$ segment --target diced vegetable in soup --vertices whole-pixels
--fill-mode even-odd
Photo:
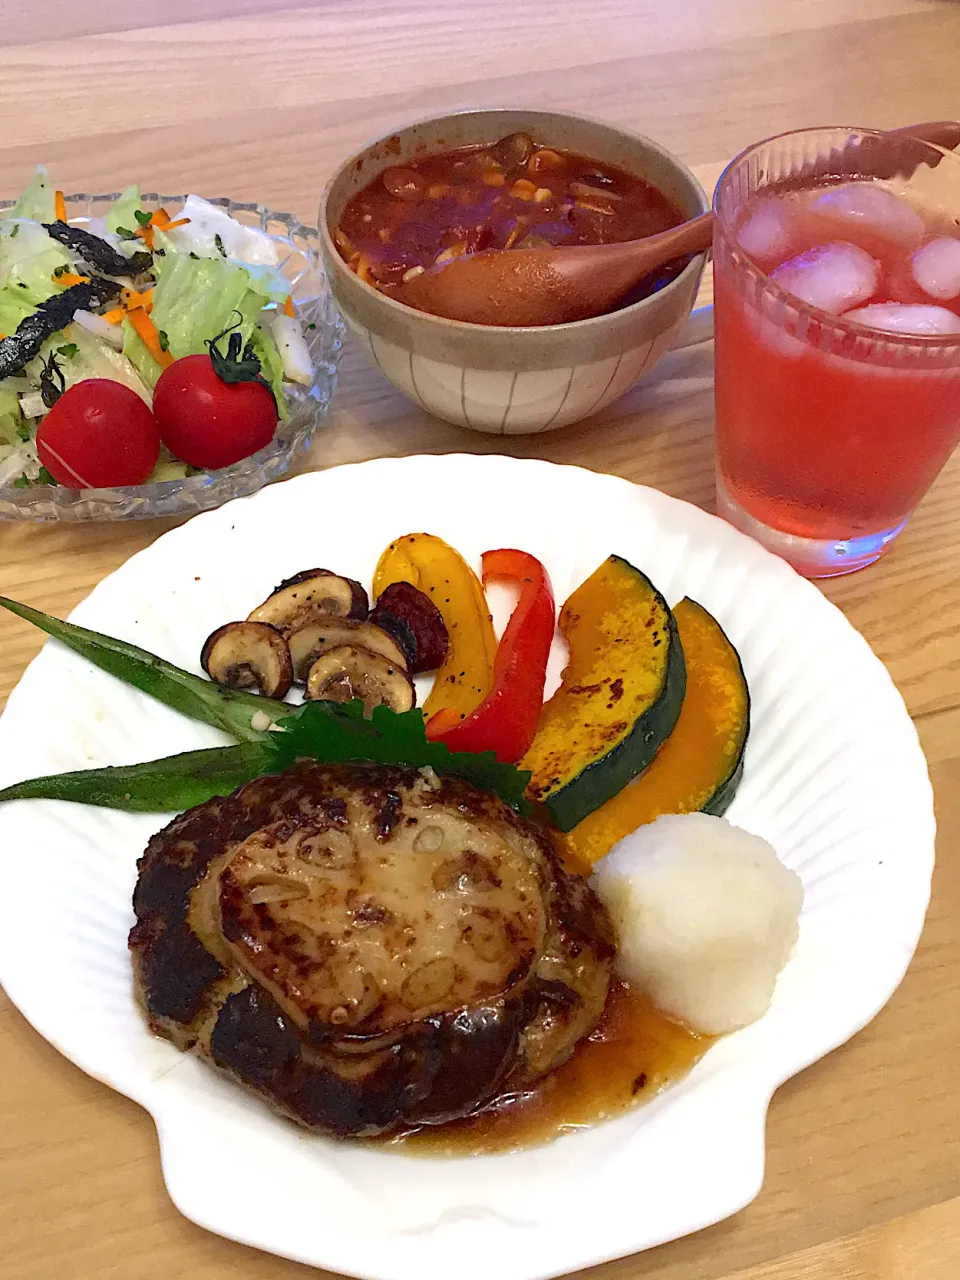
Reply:
[[[460,255],[484,250],[612,243],[649,236],[679,224],[685,216],[664,194],[640,177],[589,157],[540,145],[524,133],[514,133],[492,146],[471,146],[420,157],[401,166],[388,168],[349,201],[333,236],[343,258],[363,280],[387,294],[406,277]],[[679,262],[646,283],[645,293],[652,292],[680,272],[684,263]]]

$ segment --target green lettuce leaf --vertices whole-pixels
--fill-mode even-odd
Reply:
[[[9,292],[35,306],[63,289],[55,282],[54,273],[59,269],[72,269],[72,261],[66,250],[49,236],[42,226],[34,222],[22,221],[15,224],[19,234],[0,236],[0,291]]]
[[[169,352],[177,359],[188,355],[207,353],[206,343],[220,334],[240,317],[238,328],[245,342],[250,338],[265,300],[264,296],[251,288],[251,278],[245,268],[224,259],[192,259],[188,255],[176,254],[164,257],[154,291],[151,318],[156,327],[167,335]]]
[[[126,188],[106,213],[104,220],[108,230],[115,234],[122,228],[129,231],[136,231],[138,224],[136,212],[142,208],[140,188],[136,185],[131,185]]]
[[[244,267],[250,275],[253,288],[267,299],[275,302],[282,307],[291,291],[290,283],[279,268],[268,265],[243,263]]]
[[[36,304],[26,296],[26,291],[15,288],[0,289],[0,333],[7,335],[14,333],[22,321],[35,310]]]
[[[56,216],[55,203],[55,189],[45,166],[38,165],[34,176],[15,204],[9,217],[31,219],[37,222],[53,222]]]
[[[129,361],[144,384],[152,391],[155,387],[163,370],[153,356],[126,315],[121,323],[123,338],[122,355]]]
[[[270,386],[276,401],[280,420],[286,420],[289,414],[283,383],[284,373],[282,360],[272,336],[258,324],[251,334],[250,343],[261,365],[261,374]]]
[[[17,393],[0,385],[0,444],[17,447],[24,442],[18,433],[23,424],[19,403],[19,397]]]
[[[128,358],[104,340],[79,324],[75,323],[70,328],[72,353],[65,355],[58,349],[58,360],[67,388],[87,379],[99,378],[118,382],[134,391],[149,407],[152,403],[152,397],[149,390]]]
[[[172,457],[163,457],[163,450],[160,458],[149,478],[149,482],[154,483],[185,479],[189,473],[188,466],[180,461]]]

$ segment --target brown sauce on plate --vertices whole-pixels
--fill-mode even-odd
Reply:
[[[461,1156],[499,1153],[542,1144],[564,1133],[611,1118],[653,1098],[667,1086],[686,1074],[714,1042],[714,1038],[698,1036],[662,1015],[647,997],[617,981],[612,987],[601,1022],[593,1034],[580,1044],[569,1061],[525,1092],[501,1096],[475,1116],[389,1140],[403,1154]]]

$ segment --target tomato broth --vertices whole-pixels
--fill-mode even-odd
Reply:
[[[387,294],[407,277],[460,255],[484,250],[603,244],[642,238],[668,229],[686,220],[682,210],[646,180],[615,166],[575,153],[539,145],[526,134],[516,133],[491,146],[469,146],[420,157],[385,170],[349,201],[333,234],[342,257],[363,280]],[[656,273],[630,301],[655,291],[677,275],[685,264],[685,259]]]

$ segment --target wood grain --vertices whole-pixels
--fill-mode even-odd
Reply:
[[[444,0],[332,0],[295,6],[281,0],[37,0],[3,6],[0,42],[0,193],[15,192],[42,158],[65,189],[112,190],[139,176],[147,186],[255,197],[311,220],[325,179],[345,152],[393,123],[453,106],[524,103],[584,111],[642,129],[679,153],[710,189],[728,157],[759,136],[813,122],[893,123],[960,116],[960,6],[953,0],[686,0],[479,0],[458,10]],[[731,1220],[672,1245],[595,1269],[602,1280],[955,1280],[960,1252],[960,1118],[954,1101],[960,1048],[960,798],[960,455],[950,463],[884,562],[823,587],[885,660],[918,726],[937,794],[940,857],[927,927],[911,971],[885,1012],[853,1041],[779,1090],[770,1107],[766,1185],[755,1203]],[[152,1121],[140,1109],[79,1072],[42,1040],[0,994],[0,1280],[162,1280],[181,1274],[200,1280],[290,1280],[316,1273],[211,1236],[176,1214],[164,1191]],[[706,345],[668,356],[654,376],[596,420],[544,437],[493,440],[450,427],[422,414],[370,369],[361,352],[347,345],[336,404],[304,467],[317,468],[389,454],[501,450],[613,472],[712,508],[712,348]],[[101,578],[173,523],[159,521],[87,528],[0,526],[0,591],[66,614]],[[0,619],[0,697],[5,697],[39,646],[39,638],[16,620]]]

